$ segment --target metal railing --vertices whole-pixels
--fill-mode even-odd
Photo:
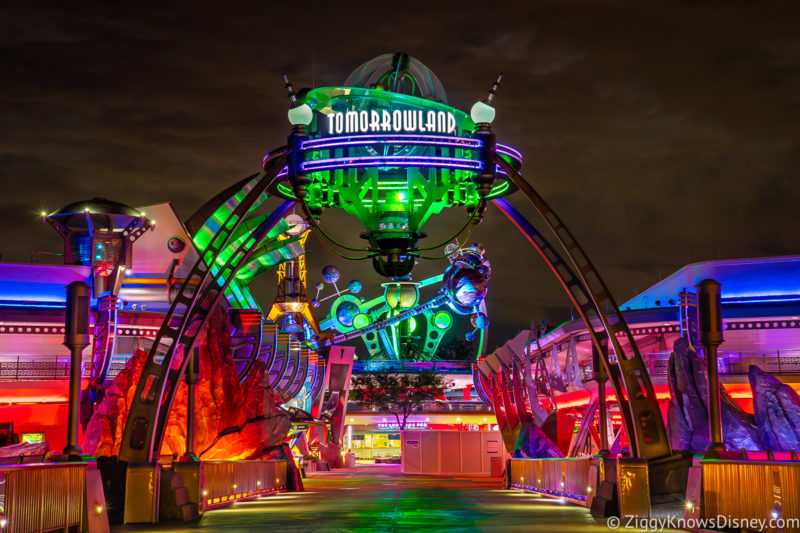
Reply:
[[[718,356],[718,369],[720,375],[744,375],[748,373],[750,365],[755,365],[768,372],[779,374],[800,374],[800,350],[777,350],[775,351],[719,351]],[[651,376],[667,375],[670,352],[652,352],[642,354],[647,368]],[[581,377],[584,382],[593,379],[592,361],[581,364]]]
[[[556,498],[563,498],[586,506],[588,499],[590,480],[590,467],[592,458],[554,458],[532,459],[510,459],[510,475],[511,487],[539,493]]]
[[[252,461],[204,461],[202,466],[203,470],[203,480],[202,487],[203,507],[207,509],[218,505],[227,504],[235,501],[286,490],[287,462],[284,460],[254,460]]]
[[[702,513],[704,517],[715,517],[722,516],[740,519],[755,520],[800,519],[800,461],[757,461],[711,460],[701,462],[702,474]],[[800,531],[800,525],[789,523],[781,530],[786,533]],[[779,531],[776,527],[768,527],[765,531]]]
[[[80,525],[83,514],[86,463],[42,463],[0,467],[0,516],[5,523],[3,533],[21,533],[56,530]]]
[[[21,356],[0,356],[0,381],[36,381],[69,380],[70,357],[68,355],[63,357]],[[85,358],[82,365],[82,377],[90,377],[91,359]]]

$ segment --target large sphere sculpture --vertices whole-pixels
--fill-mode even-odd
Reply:
[[[336,308],[336,320],[342,325],[348,328],[353,327],[354,318],[360,311],[357,305],[350,301],[344,301]]]
[[[362,289],[362,283],[358,280],[354,280],[349,281],[348,287],[349,291],[354,294],[355,294],[359,293]]]
[[[488,260],[484,257],[482,249],[477,246],[459,250],[450,257],[452,263],[446,270],[443,278],[441,291],[448,298],[451,308],[457,312],[464,315],[473,313],[481,304],[487,293],[491,269]]]
[[[340,273],[337,267],[332,265],[328,265],[323,268],[322,273],[322,277],[325,282],[330,283],[336,283],[340,277]]]

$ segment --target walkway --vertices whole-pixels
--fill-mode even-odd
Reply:
[[[264,532],[389,532],[393,531],[440,532],[484,531],[491,532],[536,532],[609,531],[604,520],[594,520],[584,508],[515,491],[499,490],[500,480],[475,477],[446,478],[402,475],[399,465],[371,465],[343,471],[313,474],[305,480],[307,492],[281,494],[256,500],[237,503],[227,507],[207,512],[197,524],[177,526],[168,525],[112,528],[121,531]]]

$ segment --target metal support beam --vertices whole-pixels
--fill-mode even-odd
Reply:
[[[278,151],[267,160],[264,173],[232,211],[190,272],[175,298],[154,341],[146,362],[131,405],[119,453],[120,460],[142,463],[153,462],[158,456],[163,435],[178,385],[188,362],[189,354],[198,333],[206,323],[209,315],[240,268],[247,263],[252,252],[293,205],[291,201],[284,202],[251,233],[232,254],[228,255],[224,265],[219,266],[216,259],[226,250],[232,237],[245,220],[247,215],[284,166],[286,152]],[[158,353],[162,344],[167,346],[166,353]]]
[[[721,284],[714,279],[705,279],[696,285],[697,291],[699,331],[700,340],[704,348],[707,367],[708,398],[709,431],[710,441],[706,458],[716,457],[718,451],[724,449],[721,421],[721,403],[717,359],[717,348],[723,342],[721,304]]]
[[[522,175],[502,158],[497,158],[497,163],[510,179],[528,199],[546,223],[570,260],[571,265],[567,265],[560,256],[523,216],[506,201],[501,198],[493,201],[528,238],[550,267],[574,304],[592,339],[593,343],[602,354],[602,340],[609,339],[619,357],[617,364],[612,363],[606,355],[602,360],[619,402],[624,426],[629,437],[633,457],[657,458],[671,456],[672,452],[667,433],[647,369],[623,316],[602,279],[581,247],[560,218]],[[617,337],[618,333],[627,339],[630,348],[628,352],[624,351]]]

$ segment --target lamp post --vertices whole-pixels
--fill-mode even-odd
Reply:
[[[495,119],[496,112],[491,102],[495,96],[503,75],[500,74],[490,90],[487,98],[483,101],[476,102],[471,108],[470,117],[476,125],[476,129],[473,133],[473,138],[478,139],[480,143],[479,158],[482,164],[482,172],[472,177],[481,202],[477,207],[473,223],[479,222],[486,207],[486,198],[490,193],[496,178],[496,137],[491,128],[491,122]]]
[[[608,429],[607,404],[606,399],[606,382],[608,378],[606,374],[605,369],[600,359],[600,353],[594,345],[592,347],[592,359],[594,378],[597,383],[598,391],[599,422],[600,444],[599,454],[602,456],[609,454]],[[607,350],[607,346],[603,346],[603,350]]]
[[[308,104],[298,100],[286,75],[283,77],[291,104],[287,116],[292,126],[291,132],[287,140],[288,152],[288,178],[296,198],[302,202],[307,195],[307,188],[311,181],[305,174],[302,167],[302,149],[303,141],[307,139],[307,129],[313,120],[313,111]]]
[[[194,418],[195,410],[195,386],[198,380],[199,360],[199,347],[194,347],[190,356],[185,376],[185,380],[187,384],[187,417],[186,440],[186,450],[182,460],[187,461],[194,461],[198,460],[194,450],[195,422]]]
[[[704,348],[707,365],[708,399],[709,429],[710,441],[706,457],[716,457],[719,450],[724,450],[721,421],[720,388],[717,361],[717,348],[723,342],[722,327],[721,298],[721,285],[718,281],[711,279],[705,279],[696,285],[698,305],[698,320],[700,341]]]
[[[78,428],[80,401],[80,391],[82,352],[89,343],[89,307],[91,288],[87,283],[80,281],[75,281],[66,286],[67,296],[65,322],[65,336],[64,345],[70,349],[70,369],[69,404],[67,434],[67,445],[63,450],[64,456],[81,455],[81,449],[78,445]]]

